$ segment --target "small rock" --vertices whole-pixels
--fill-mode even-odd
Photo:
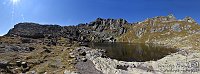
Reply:
[[[4,45],[0,45],[0,48],[5,48],[5,46]]]
[[[75,72],[73,72],[66,70],[65,69],[64,74],[78,74]]]
[[[0,61],[0,68],[4,68],[4,69],[9,65],[7,61]]]
[[[30,52],[31,51],[35,50],[35,48],[31,47],[29,47]]]
[[[75,49],[78,51],[83,50],[80,48]]]
[[[23,68],[27,68],[28,66],[26,62],[22,62],[21,64]]]
[[[21,39],[22,43],[31,43],[31,39],[29,38],[25,38]]]
[[[45,49],[44,52],[50,53],[53,52],[48,49]]]
[[[128,66],[124,65],[117,65],[116,69],[127,70],[127,68],[130,66],[126,65]]]
[[[74,53],[69,53],[69,57],[71,58],[75,58],[75,57]]]
[[[31,71],[31,74],[36,74],[36,71]]]
[[[84,62],[85,62],[88,60],[84,57],[80,59]]]
[[[78,45],[81,46],[89,47],[90,46],[86,43],[82,43]]]
[[[86,52],[84,51],[83,51],[79,53],[81,54],[79,55],[86,56]]]
[[[21,61],[16,61],[16,65],[19,67],[21,67]]]
[[[65,69],[64,74],[70,74],[70,71],[66,70]]]
[[[46,71],[44,74],[48,74]]]
[[[77,60],[73,60],[69,63],[73,64],[77,64]]]
[[[68,50],[72,48],[70,47],[65,48]]]

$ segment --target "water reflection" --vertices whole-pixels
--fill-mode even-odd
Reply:
[[[150,44],[138,44],[122,43],[91,43],[88,45],[92,48],[102,49],[106,49],[107,52],[106,53],[107,56],[112,59],[116,59],[122,61],[129,61],[127,62],[133,61],[137,61],[141,62],[146,61],[154,60],[154,61],[162,58],[171,53],[177,52],[176,51],[175,49],[167,48],[163,47]]]

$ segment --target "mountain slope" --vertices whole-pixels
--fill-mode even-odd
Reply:
[[[187,17],[182,20],[177,20],[173,18],[170,19],[170,16],[165,17],[163,16],[161,17],[157,17],[145,20],[145,21],[137,23],[134,25],[132,25],[128,26],[128,31],[124,34],[118,37],[117,36],[117,41],[120,42],[140,43],[147,43],[162,44],[167,46],[168,45],[176,47],[188,47],[186,46],[194,47],[198,49],[199,49],[200,42],[200,27],[192,18],[188,17]]]

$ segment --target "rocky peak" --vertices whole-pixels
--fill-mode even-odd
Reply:
[[[194,19],[188,16],[184,18],[183,21],[189,22],[192,23],[196,23]]]
[[[129,23],[125,20],[120,18],[121,19],[112,19],[108,18],[110,19],[97,18],[96,20],[90,23],[91,24],[102,25],[100,24],[105,25],[111,25],[113,24],[118,25],[122,25],[127,24]]]
[[[173,14],[170,14],[167,16],[169,19],[176,20],[176,18]]]
[[[147,20],[150,20],[162,22],[167,22],[176,21],[176,17],[172,14],[167,15],[169,16],[158,16]]]

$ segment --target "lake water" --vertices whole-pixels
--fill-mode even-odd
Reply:
[[[106,49],[106,56],[112,59],[115,59],[121,61],[126,61],[128,62],[135,61],[139,62],[150,61],[150,60],[155,61],[160,59],[172,53],[175,53],[177,50],[171,48],[167,48],[159,46],[158,46],[151,44],[139,44],[123,43],[91,43],[90,42],[89,47],[99,49]]]

